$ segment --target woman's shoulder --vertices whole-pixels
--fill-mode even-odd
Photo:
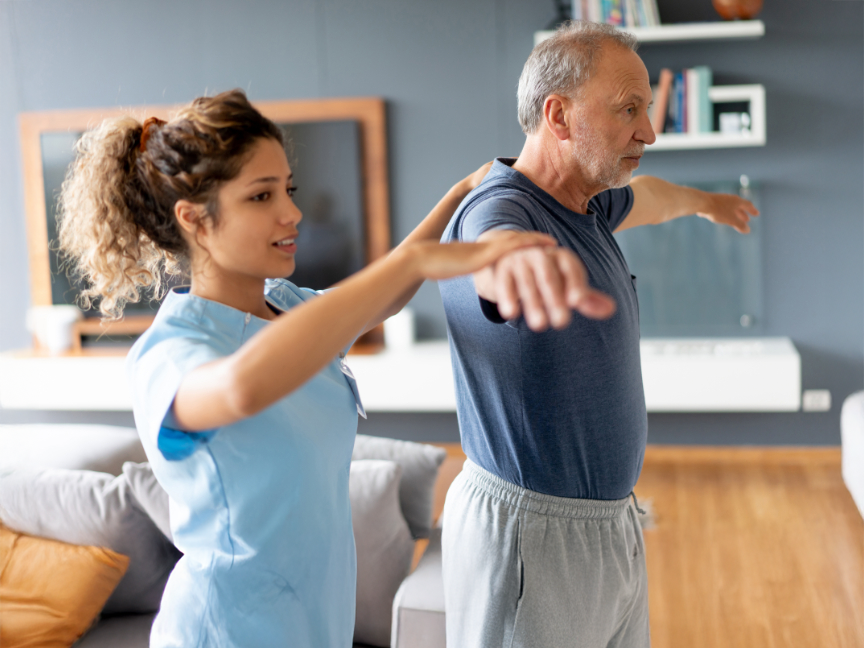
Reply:
[[[207,306],[208,302],[185,293],[172,291],[168,295],[157,313],[152,324],[137,340],[130,351],[128,358],[130,362],[154,351],[164,354],[182,354],[185,349],[198,349],[208,347],[215,351],[229,352],[234,338],[239,338],[241,332],[233,332],[242,322],[232,322],[230,317],[216,317]]]

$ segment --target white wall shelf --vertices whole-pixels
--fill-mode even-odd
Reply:
[[[732,135],[716,132],[692,134],[688,133],[659,133],[655,143],[645,148],[646,152],[655,151],[766,146],[766,106],[764,86],[757,84],[741,85],[714,86],[709,89],[709,100],[714,104],[729,102],[748,102],[751,121],[750,132],[746,134]]]
[[[796,411],[800,409],[801,383],[800,356],[789,338],[663,339],[644,339],[641,346],[643,379],[648,412],[765,412]],[[0,353],[0,407],[9,409],[131,411],[131,399],[126,381],[123,355],[53,357],[26,352]],[[356,377],[366,409],[371,412],[455,412],[456,402],[448,342],[423,342],[403,351],[387,351],[374,355],[349,355],[348,363]]]
[[[635,27],[623,30],[634,34],[641,43],[669,43],[680,42],[755,39],[763,36],[765,32],[764,23],[760,20],[748,20],[746,21],[724,21],[693,23],[682,23],[662,25],[655,27]],[[535,45],[550,37],[554,31],[537,31],[534,37]]]

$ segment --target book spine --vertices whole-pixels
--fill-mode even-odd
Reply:
[[[678,108],[679,86],[679,81],[678,74],[674,74],[673,81],[670,90],[668,113],[665,126],[665,132],[669,133],[673,133],[677,132],[678,120]]]
[[[574,20],[582,20],[582,0],[571,0],[571,18]]]
[[[646,0],[634,0],[636,4],[637,13],[638,19],[638,26],[646,27],[651,25],[650,24],[648,17],[646,13]]]
[[[620,26],[624,23],[622,0],[608,0],[609,13],[607,17],[606,22],[613,25]]]
[[[673,78],[673,73],[669,68],[663,68],[660,73],[657,93],[653,97],[655,105],[652,123],[652,127],[655,133],[660,133],[664,132],[670,100],[670,94]]]
[[[637,19],[635,7],[635,0],[624,0],[624,27],[631,28],[637,25],[636,21]]]
[[[650,26],[660,26],[660,21],[658,5],[656,0],[644,0],[646,5],[646,9],[649,16]]]
[[[702,94],[699,70],[692,68],[685,71],[686,80],[687,124],[686,132],[693,135],[698,134],[701,130],[702,121],[701,110],[701,94]]]
[[[592,22],[602,22],[602,0],[588,0],[588,6],[589,10],[588,15],[588,20]]]
[[[708,94],[713,83],[713,75],[711,69],[706,66],[699,66],[697,69],[699,73],[700,87],[700,97],[699,101],[700,107],[700,132],[707,133],[713,131],[713,105]]]

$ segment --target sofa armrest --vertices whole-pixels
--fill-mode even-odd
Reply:
[[[444,648],[446,644],[445,637],[445,619],[444,594],[442,576],[441,527],[432,530],[427,548],[414,571],[402,583],[394,598],[391,648]]]
[[[841,414],[842,464],[842,474],[847,487],[860,511],[864,517],[864,392],[858,392],[849,396],[843,404]]]

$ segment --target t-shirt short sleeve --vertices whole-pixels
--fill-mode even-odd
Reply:
[[[474,241],[483,233],[490,230],[499,229],[522,231],[535,231],[536,225],[532,221],[527,208],[522,203],[518,195],[489,198],[479,203],[465,215],[461,225],[461,232],[457,232],[458,240],[470,242]]]
[[[626,186],[622,188],[611,189],[604,191],[592,198],[589,202],[589,206],[597,213],[605,217],[609,225],[610,230],[613,231],[622,223],[629,213],[633,205],[633,193],[630,186]]]
[[[188,457],[211,440],[217,431],[192,432],[181,430],[174,419],[171,411],[176,394],[185,376],[198,367],[223,357],[215,348],[204,341],[178,336],[161,340],[149,346],[130,360],[128,369],[133,396],[133,408],[139,433],[146,435],[151,446],[155,446],[168,461],[178,461]]]

